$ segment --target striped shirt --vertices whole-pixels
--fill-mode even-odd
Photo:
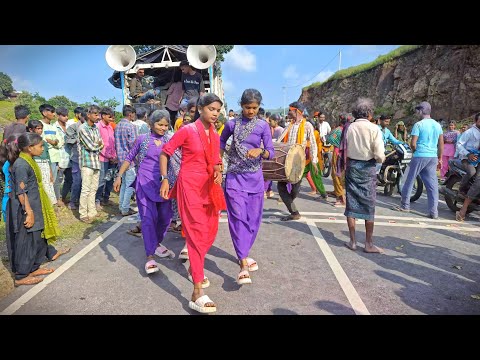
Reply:
[[[80,168],[85,167],[93,169],[100,169],[100,162],[99,155],[100,151],[104,146],[100,133],[98,129],[95,124],[91,126],[86,122],[79,127],[78,132],[79,163]]]
[[[307,121],[305,125],[304,137],[301,144],[306,149],[307,140],[311,141],[310,142],[310,155],[311,159],[314,164],[318,163],[317,150],[317,145],[314,133],[314,129],[312,125]],[[297,144],[297,136],[299,128],[301,121],[296,123],[290,128],[290,126],[286,127],[278,139],[283,139],[286,134],[290,129],[290,133],[289,132],[288,137],[287,144]]]

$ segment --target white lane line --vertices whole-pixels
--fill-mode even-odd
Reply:
[[[443,225],[421,224],[395,223],[375,221],[375,226],[382,226],[412,228],[416,228],[439,229],[453,232],[457,231],[474,232],[478,232],[480,229],[477,227],[462,227],[455,224],[455,226]],[[315,223],[323,223],[342,224],[346,224],[346,221],[342,213],[339,218],[332,219],[318,218],[311,218],[303,217],[298,220],[292,220],[295,222],[307,223],[311,221]],[[278,218],[263,218],[262,222],[280,223],[284,223]],[[219,219],[219,223],[228,223],[228,220],[225,216]],[[359,219],[356,220],[359,222]]]
[[[19,298],[0,313],[0,315],[12,315],[42,290],[71,267],[112,233],[126,221],[126,217],[123,217],[122,219],[113,225],[101,235],[81,250],[71,258],[50,274],[41,282],[35,285],[28,291]]]
[[[442,219],[432,219],[425,217],[420,216],[416,217],[399,216],[381,215],[375,215],[375,219],[403,220],[408,221],[424,222],[439,223],[460,224],[456,220]],[[329,216],[330,217],[335,216],[344,218],[343,210],[342,212],[301,212],[301,216],[313,216],[311,215]],[[289,214],[284,212],[278,211],[264,211],[263,214],[266,215],[273,215],[282,216]],[[474,221],[470,222],[464,222],[469,223],[473,225],[478,224],[478,221]]]
[[[317,227],[313,221],[307,220],[307,225],[309,226],[310,230],[328,263],[354,311],[356,315],[370,315],[368,310],[338,261]]]

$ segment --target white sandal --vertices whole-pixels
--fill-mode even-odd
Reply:
[[[216,306],[210,307],[205,306],[205,304],[210,303],[215,303],[207,296],[209,295],[204,295],[200,297],[194,302],[192,301],[189,302],[189,307],[194,310],[201,313],[212,313],[217,311]]]
[[[152,260],[147,261],[147,262],[145,265],[145,270],[147,274],[151,274],[159,271],[160,270],[156,261],[152,259]]]
[[[210,285],[209,279],[204,275],[204,280],[202,282],[201,288],[204,289],[209,287]],[[188,277],[189,281],[193,283],[193,278],[191,274],[188,274]]]
[[[188,260],[189,260],[188,251],[188,250],[186,247],[182,249],[179,255],[179,259]]]
[[[175,258],[175,253],[167,248],[161,244],[159,244],[155,251],[155,255],[156,255],[161,258],[165,258],[168,257],[172,259]]]
[[[237,276],[237,283],[238,285],[251,284],[252,282],[248,270],[241,270]],[[246,276],[242,278],[241,278],[242,276]]]

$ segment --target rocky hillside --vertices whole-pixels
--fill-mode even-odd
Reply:
[[[386,112],[392,114],[394,120],[404,119],[412,121],[413,109],[415,105],[421,101],[426,100],[432,104],[432,117],[436,119],[449,119],[460,120],[471,116],[475,113],[480,111],[480,46],[476,45],[427,45],[416,49],[393,60],[347,78],[325,82],[318,86],[303,90],[299,100],[305,103],[310,114],[317,110],[324,111],[329,119],[335,118],[342,111],[351,111],[352,106],[358,97],[370,97],[376,105],[376,113]]]

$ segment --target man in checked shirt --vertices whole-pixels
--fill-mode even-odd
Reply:
[[[98,188],[100,171],[101,166],[99,156],[100,151],[104,146],[99,130],[95,124],[99,121],[100,117],[99,113],[101,109],[96,105],[92,105],[87,108],[87,121],[80,126],[78,132],[79,165],[81,169],[82,187],[80,198],[80,205],[79,212],[81,221],[87,223],[91,223],[98,214],[95,205],[95,196]]]
[[[289,107],[288,117],[291,121],[290,125],[285,128],[278,141],[281,141],[290,144],[301,144],[305,150],[306,148],[308,140],[310,142],[309,157],[313,165],[311,168],[315,173],[318,172],[318,161],[316,140],[314,134],[314,129],[312,125],[304,119],[303,114],[306,106],[297,101],[290,104]],[[290,213],[291,214],[280,219],[283,221],[297,220],[301,217],[299,212],[294,203],[295,198],[297,197],[300,189],[301,181],[291,185],[291,191],[288,191],[287,184],[286,182],[278,182],[278,190],[281,198]]]

